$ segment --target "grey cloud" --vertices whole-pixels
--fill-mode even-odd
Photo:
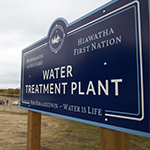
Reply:
[[[53,21],[58,18],[62,17],[68,21],[69,23],[75,20],[93,10],[97,8],[102,4],[108,2],[109,0],[70,0],[0,0],[0,17],[1,21],[0,26],[0,79],[0,88],[7,88],[12,87],[17,88],[20,84],[21,51],[23,49],[44,37],[47,36],[50,27]]]

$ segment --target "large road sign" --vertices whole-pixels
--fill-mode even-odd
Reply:
[[[149,38],[149,0],[123,0],[119,1],[115,0],[101,7],[72,23],[68,24],[66,20],[62,18],[56,19],[52,24],[46,37],[24,49],[22,52],[22,59],[21,102],[21,107],[26,109],[48,114],[65,118],[90,124],[112,129],[143,136],[150,137],[150,124],[149,119],[150,115],[149,82],[149,67],[150,63]]]

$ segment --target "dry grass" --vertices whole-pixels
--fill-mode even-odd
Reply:
[[[41,139],[41,150],[99,150],[100,148],[100,128],[95,126],[85,124],[56,117],[46,115],[42,115]],[[27,110],[22,109],[17,106],[5,106],[5,108],[0,105],[0,150],[26,150],[27,132]],[[129,137],[129,150],[150,150],[150,139],[130,134]],[[5,98],[6,99],[4,100],[9,99],[9,103],[17,99],[12,98],[14,99]]]

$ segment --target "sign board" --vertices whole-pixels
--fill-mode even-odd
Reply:
[[[150,137],[150,124],[149,120],[150,116],[150,103],[149,94],[150,88],[149,67],[150,63],[149,38],[149,0],[115,0],[101,7],[72,23],[68,24],[66,20],[62,18],[59,18],[54,21],[51,26],[47,36],[39,41],[26,48],[22,52],[21,91],[20,100],[21,108],[69,119],[94,125],[112,129],[143,136]]]

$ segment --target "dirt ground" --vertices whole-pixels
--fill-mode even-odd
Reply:
[[[42,115],[41,132],[41,150],[99,150],[100,148],[100,128],[95,126],[85,124],[68,120],[56,117],[46,115]],[[27,116],[28,111],[24,109],[22,109],[18,106],[12,106],[11,103],[16,100],[18,99],[16,98],[9,98],[0,96],[0,100],[5,100],[3,101],[9,100],[9,102],[8,106],[1,106],[0,104],[0,150],[26,150],[27,132],[27,120],[28,114]],[[147,138],[129,134],[129,150],[150,150],[150,139]]]

